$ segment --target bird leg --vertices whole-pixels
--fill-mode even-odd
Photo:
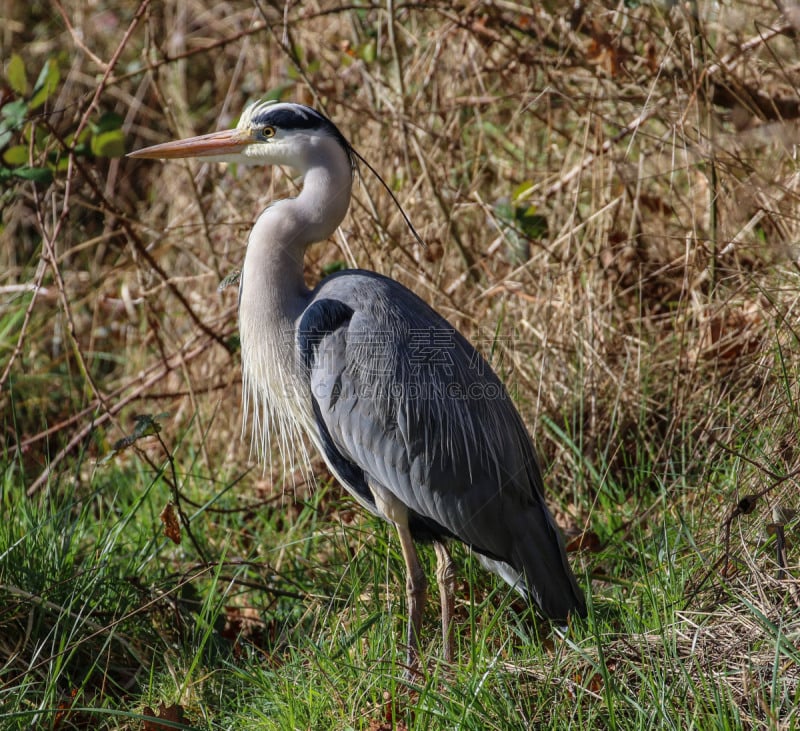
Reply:
[[[407,660],[410,674],[416,669],[418,662],[418,649],[423,610],[426,598],[427,582],[416,551],[407,523],[397,523],[396,525],[406,569],[406,586],[408,609],[407,642],[408,650]]]
[[[407,641],[407,676],[414,676],[418,666],[418,650],[424,604],[425,604],[427,583],[411,534],[408,522],[408,508],[397,497],[377,483],[369,482],[369,486],[375,500],[376,505],[381,514],[395,525],[399,537],[401,549],[406,569],[406,586],[408,610]]]
[[[445,662],[452,663],[454,653],[452,628],[454,609],[454,594],[456,570],[451,556],[445,544],[435,540],[434,544],[437,560],[436,576],[440,595],[443,647],[443,658]]]

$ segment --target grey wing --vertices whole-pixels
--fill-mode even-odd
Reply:
[[[304,353],[314,411],[327,460],[351,492],[367,507],[377,513],[368,484],[379,484],[408,507],[412,532],[419,537],[456,537],[492,561],[506,564],[522,574],[531,596],[548,616],[561,619],[571,611],[583,612],[583,597],[568,566],[562,540],[542,498],[542,477],[530,439],[506,391],[489,366],[454,328],[413,294],[392,280],[360,275],[349,282],[355,289],[337,285],[324,287],[302,319],[298,349]]]

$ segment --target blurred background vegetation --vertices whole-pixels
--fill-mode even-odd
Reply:
[[[608,727],[797,728],[800,648],[797,535],[800,245],[798,210],[798,10],[780,2],[475,2],[373,3],[161,0],[10,2],[0,10],[3,75],[0,90],[0,392],[4,464],[0,557],[0,717],[22,728],[166,727],[144,717],[160,715],[175,727],[378,728],[404,727],[529,728],[540,724]],[[314,480],[255,465],[242,429],[235,287],[219,287],[240,266],[250,224],[269,201],[297,190],[290,171],[228,168],[191,161],[165,164],[125,160],[137,147],[234,125],[245,104],[260,98],[301,101],[324,111],[391,187],[428,246],[420,247],[374,176],[363,168],[350,213],[334,239],[309,251],[308,283],[344,266],[373,269],[402,281],[452,320],[490,359],[511,390],[544,458],[550,501],[594,604],[591,620],[566,644],[524,641],[507,593],[458,554],[470,580],[460,586],[460,663],[438,669],[435,631],[429,631],[431,675],[408,695],[394,642],[403,617],[400,559],[385,527],[353,509],[318,461]]]

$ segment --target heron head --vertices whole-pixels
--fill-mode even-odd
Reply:
[[[169,159],[195,157],[211,161],[245,164],[280,164],[303,170],[313,164],[315,157],[327,148],[338,147],[346,154],[352,165],[353,155],[351,146],[332,122],[320,113],[305,105],[294,103],[265,101],[255,103],[246,108],[235,128],[152,146],[128,154],[131,158]]]

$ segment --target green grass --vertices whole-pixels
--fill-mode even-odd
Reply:
[[[719,615],[684,609],[688,587],[708,568],[711,551],[698,549],[699,515],[683,515],[680,496],[667,502],[655,491],[648,506],[653,517],[622,530],[618,518],[608,522],[609,543],[580,562],[595,575],[589,619],[571,627],[564,640],[536,622],[462,551],[456,551],[460,572],[456,663],[450,668],[441,664],[436,601],[430,602],[425,621],[423,676],[411,683],[404,677],[402,562],[388,526],[352,512],[348,501],[331,484],[257,509],[215,514],[214,509],[241,506],[222,479],[209,480],[187,454],[185,474],[179,452],[174,462],[184,496],[204,499],[200,509],[183,502],[197,546],[183,532],[180,546],[165,538],[158,515],[173,495],[162,477],[129,456],[89,469],[85,480],[65,479],[30,501],[16,464],[7,467],[2,492],[3,520],[0,524],[0,583],[4,654],[0,708],[4,728],[136,728],[146,706],[179,704],[184,711],[182,728],[390,728],[393,719],[399,728],[523,729],[528,728],[748,728],[759,713],[797,727],[796,688],[785,676],[786,666],[799,663],[790,617],[731,587],[721,601],[728,623],[752,629],[744,639],[753,652],[749,667],[719,667]],[[742,698],[734,697],[740,673],[750,673],[749,721],[742,718]],[[719,487],[732,476],[719,470]],[[424,552],[431,577],[431,552]]]

